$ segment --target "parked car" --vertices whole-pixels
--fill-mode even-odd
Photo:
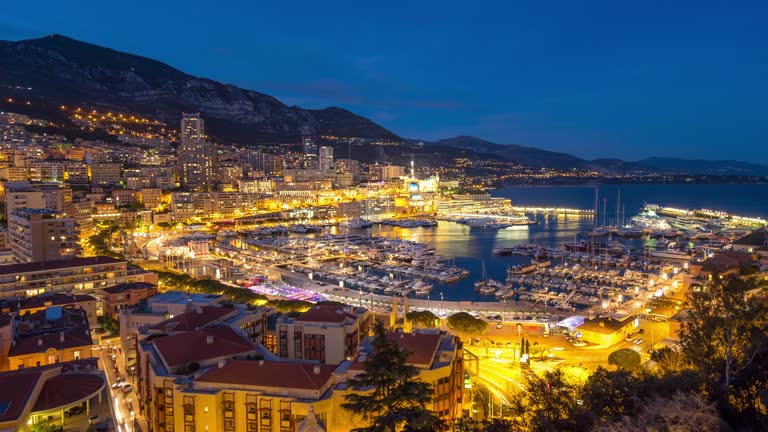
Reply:
[[[579,347],[587,346],[589,344],[585,341],[581,340],[577,340],[573,342],[573,344],[574,346]]]
[[[642,328],[638,330],[638,334],[643,334],[645,333],[645,329],[642,329]]]
[[[133,389],[131,384],[125,384],[122,388],[123,392],[126,393],[130,393]]]
[[[503,328],[502,323],[497,323],[496,326],[497,329],[501,329]]]
[[[637,345],[644,343],[642,342],[644,341],[640,338],[636,338],[638,339],[635,339],[633,343]]]
[[[85,412],[85,406],[83,405],[77,405],[65,411],[64,414],[65,417],[70,417],[78,415],[84,412]]]

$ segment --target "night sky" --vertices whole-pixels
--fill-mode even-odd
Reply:
[[[182,1],[64,2],[58,1],[4,2],[0,14],[0,39],[13,40],[39,37],[52,32],[164,61],[184,71],[270,94],[287,104],[313,108],[337,105],[368,117],[402,136],[429,140],[469,134],[500,143],[512,143],[568,152],[585,158],[614,157],[635,160],[651,155],[711,159],[735,159],[768,164],[768,1],[709,2],[705,1],[468,1],[357,1]]]

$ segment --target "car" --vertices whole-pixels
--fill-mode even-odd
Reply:
[[[88,418],[89,425],[91,425],[95,423],[98,419],[99,416],[96,414],[92,415]]]
[[[122,383],[118,382],[116,382],[112,384],[111,388],[116,389],[122,387]]]
[[[628,335],[625,337],[625,341],[629,342],[633,340],[632,337],[632,335]]]
[[[577,347],[583,347],[588,345],[587,341],[577,340],[573,342],[573,345]]]
[[[637,345],[644,343],[642,342],[644,341],[640,338],[636,338],[638,339],[635,339],[633,343]]]
[[[497,323],[496,326],[497,329],[502,329],[503,327],[502,323]]]
[[[116,382],[119,383],[124,381],[126,379],[122,376],[120,376],[116,378]]]
[[[638,334],[643,334],[645,333],[645,329],[642,329],[642,328],[638,330]]]
[[[478,345],[479,346],[481,342],[480,338],[475,338],[474,341],[474,345]]]
[[[496,345],[496,347],[503,347],[503,343],[501,342],[497,342]]]
[[[511,342],[507,342],[506,344],[506,348],[512,348],[512,344]]]
[[[122,388],[123,392],[126,393],[130,393],[133,389],[131,384],[125,384]]]
[[[84,412],[85,412],[85,406],[81,405],[77,405],[65,411],[64,414],[65,417],[72,417],[80,414]]]
[[[529,321],[533,319],[533,317],[531,316],[526,316],[524,319]]]

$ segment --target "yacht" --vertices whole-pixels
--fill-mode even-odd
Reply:
[[[373,223],[365,220],[361,218],[355,218],[341,223],[340,226],[355,229],[364,229],[372,227]]]
[[[680,260],[692,260],[692,255],[688,253],[674,250],[658,250],[656,251],[650,251],[649,255],[655,258],[669,259]]]

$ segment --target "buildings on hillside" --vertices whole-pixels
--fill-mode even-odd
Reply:
[[[60,212],[43,208],[29,208],[23,207],[14,209],[8,220],[8,242],[17,263],[26,263],[57,260],[74,257],[80,248],[75,219],[64,215]]]

